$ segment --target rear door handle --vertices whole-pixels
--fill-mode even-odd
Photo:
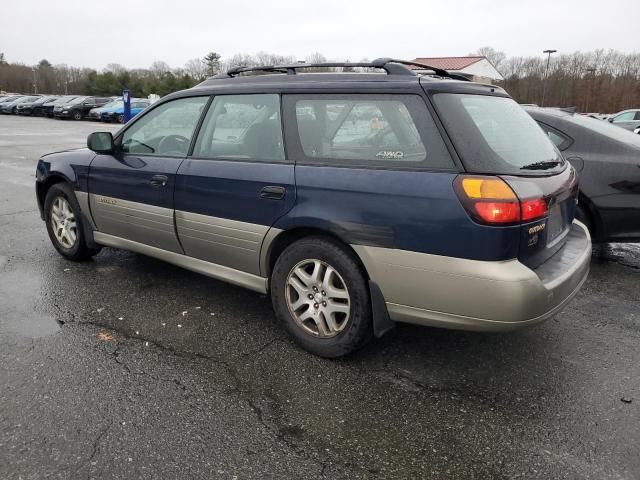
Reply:
[[[153,175],[151,179],[151,184],[154,186],[158,187],[162,186],[162,187],[166,186],[166,185],[168,181],[168,177],[165,175]]]
[[[285,188],[281,186],[266,186],[261,189],[260,194],[261,198],[272,199],[278,199],[278,200],[283,198],[285,194]]]

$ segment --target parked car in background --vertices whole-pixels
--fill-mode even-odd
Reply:
[[[551,140],[578,172],[580,189],[577,216],[590,230],[595,242],[621,242],[640,241],[640,136],[619,128],[610,123],[561,110],[552,108],[526,108],[527,112],[536,120]]]
[[[114,105],[108,108],[102,110],[100,120],[104,122],[113,122],[124,123],[124,104],[122,100],[114,101]],[[131,117],[133,118],[151,105],[149,100],[140,98],[135,98],[131,100]]]
[[[610,116],[606,120],[616,126],[632,131],[633,131],[640,126],[640,109],[629,109]]]
[[[78,97],[77,95],[65,95],[56,99],[52,101],[47,102],[43,104],[41,109],[42,115],[51,118],[54,116],[53,112],[56,107],[67,103]]]
[[[5,96],[0,98],[0,104],[13,101],[23,96],[21,95],[7,95]]]
[[[53,112],[55,118],[63,119],[64,118],[70,118],[74,120],[82,120],[89,112],[93,108],[99,107],[109,102],[112,99],[106,97],[80,96],[73,99],[67,103],[62,104],[55,107]]]
[[[55,100],[58,96],[43,96],[29,102],[20,103],[17,107],[16,113],[22,115],[41,115],[43,105],[48,102]]]
[[[104,246],[133,250],[270,296],[278,318],[299,345],[316,354],[328,357],[344,356],[390,328],[395,321],[450,328],[490,331],[518,329],[553,317],[577,293],[588,275],[592,245],[586,227],[573,220],[578,190],[576,173],[530,117],[501,87],[463,81],[443,70],[401,60],[379,59],[365,65],[387,74],[295,73],[319,65],[305,64],[236,69],[209,79],[194,88],[166,96],[121,129],[114,139],[110,132],[91,133],[87,149],[47,154],[38,161],[36,177],[37,201],[52,244],[61,255],[71,260],[88,259]],[[419,76],[406,65],[432,69],[437,77]],[[363,64],[331,64],[350,68]]]
[[[112,108],[116,108],[120,104],[123,102],[121,98],[111,98],[109,102],[100,107],[92,108],[89,112],[86,117],[88,120],[92,120],[97,121],[101,119],[101,115],[103,111],[106,111]]]
[[[36,95],[31,95],[29,96],[21,96],[9,101],[0,104],[0,111],[4,114],[15,114],[19,105],[37,100],[40,97]]]

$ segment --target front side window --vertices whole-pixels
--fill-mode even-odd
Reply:
[[[161,105],[142,117],[123,133],[120,150],[127,153],[177,156],[186,156],[194,130],[209,97],[191,97],[170,101]]]
[[[291,100],[294,104],[298,138],[304,157],[311,162],[370,167],[397,167],[449,169],[454,166],[423,100],[419,96],[405,95],[326,95],[292,96]]]
[[[208,111],[199,134],[194,150],[193,155],[200,158],[214,158],[256,161],[273,161],[280,162],[285,160],[283,144],[280,111],[280,102],[278,94],[257,94],[255,95],[224,95],[216,96]]]

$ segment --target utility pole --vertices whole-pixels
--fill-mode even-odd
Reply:
[[[585,69],[586,74],[587,73],[592,73],[591,78],[589,82],[589,86],[588,91],[585,108],[585,113],[589,113],[589,104],[590,98],[592,95],[592,89],[595,77],[596,68],[592,67]]]
[[[543,84],[543,92],[541,104],[541,107],[544,107],[546,92],[547,83],[549,66],[550,62],[550,57],[552,53],[556,53],[558,51],[554,49],[550,49],[549,50],[545,50],[542,52],[548,54],[548,55],[545,72],[545,76]]]
[[[37,94],[37,85],[36,68],[34,67],[32,67],[33,77],[33,84],[34,94]]]

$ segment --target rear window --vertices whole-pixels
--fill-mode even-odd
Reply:
[[[434,101],[447,130],[467,169],[472,172],[477,173],[524,175],[546,175],[564,170],[564,160],[557,149],[528,113],[510,98],[476,95],[443,93],[434,95]]]

